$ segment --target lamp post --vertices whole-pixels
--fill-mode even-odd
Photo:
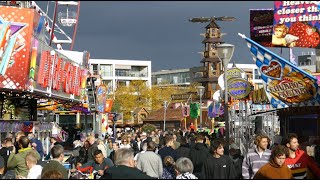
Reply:
[[[229,145],[230,141],[229,132],[229,126],[228,107],[228,93],[227,78],[227,74],[228,64],[230,61],[233,55],[234,49],[234,45],[230,44],[220,44],[216,46],[218,54],[218,56],[220,60],[223,64],[224,68],[224,86],[225,90],[224,113],[225,122],[226,136],[227,150],[227,154],[229,154]]]
[[[165,129],[166,115],[167,105],[167,101],[164,101],[164,123],[163,130],[165,133]]]
[[[198,92],[199,97],[200,95],[200,129],[202,129],[202,97],[204,93],[204,88],[206,87],[201,86],[197,86]]]

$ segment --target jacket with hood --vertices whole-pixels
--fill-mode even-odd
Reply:
[[[256,174],[255,173],[254,179],[293,179],[292,173],[290,169],[284,164],[281,167],[272,160],[271,161],[260,168]]]
[[[194,169],[193,174],[199,178],[200,179],[202,179],[203,178],[201,172],[203,164],[203,163],[210,155],[209,150],[206,144],[202,143],[196,143],[194,147],[190,149],[190,159],[192,162],[194,166]]]

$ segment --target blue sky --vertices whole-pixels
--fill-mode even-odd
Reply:
[[[204,47],[202,43],[203,37],[199,35],[204,32],[206,23],[192,23],[187,20],[193,17],[232,16],[238,19],[232,22],[218,22],[223,33],[228,33],[223,37],[223,41],[235,45],[235,50],[234,55],[231,61],[238,63],[254,63],[244,40],[238,36],[238,32],[242,33],[250,37],[249,30],[249,9],[264,9],[273,8],[273,1],[169,1],[81,1],[79,22],[77,36],[73,50],[80,51],[88,50],[91,54],[91,58],[111,59],[148,60],[152,61],[152,70],[175,69],[188,68],[196,66],[203,66],[200,62],[202,58],[198,52],[203,51]],[[301,51],[312,51],[308,49],[294,48],[294,52],[296,56],[301,54]],[[46,10],[47,2],[37,2],[42,9]],[[283,48],[283,56],[287,59],[289,51]],[[271,50],[280,55],[280,48],[273,48]],[[64,29],[72,38],[72,29]],[[68,45],[63,47],[68,50]],[[53,7],[53,3],[50,3],[50,7]]]

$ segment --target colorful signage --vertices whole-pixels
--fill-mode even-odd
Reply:
[[[240,78],[233,78],[228,81],[228,92],[233,98],[238,99],[242,99],[248,96],[251,91],[252,85],[251,87],[251,83],[244,79]]]
[[[53,50],[44,50],[37,57],[39,61],[37,62],[35,68],[34,66],[35,72],[35,80],[32,86],[29,83],[29,88],[32,87],[36,90],[41,90],[54,95],[64,96],[64,97],[72,99],[79,99],[80,101],[81,89],[84,87],[82,82],[86,80],[86,69],[82,68],[77,64],[69,60],[57,52]]]
[[[272,46],[277,47],[294,47],[315,48],[319,48],[320,39],[319,37],[320,21],[320,17],[319,10],[317,6],[317,1],[274,1],[274,26],[272,40]]]
[[[107,99],[106,102],[105,112],[109,113],[110,112],[111,112],[113,104],[113,100],[111,99]]]
[[[232,69],[228,69],[227,72],[227,80],[229,80],[233,78],[242,78],[246,79],[247,77],[246,78],[246,74],[242,69],[236,68],[230,68]]]
[[[189,106],[186,105],[182,107],[182,114],[184,117],[188,117],[190,114],[190,106]]]
[[[296,107],[299,106],[313,106],[320,105],[320,95],[318,89],[317,79],[313,76],[305,71],[299,68],[293,64],[289,61],[281,57],[267,49],[259,44],[244,36],[240,34],[248,43],[247,44],[250,50],[254,60],[261,74],[261,78],[264,82],[264,86],[266,90],[269,101],[273,107],[278,108],[284,108],[292,106]]]
[[[271,47],[272,36],[273,26],[274,10],[272,9],[251,9],[250,12],[250,38],[263,46],[267,47]]]
[[[96,110],[101,113],[104,113],[105,112],[106,104],[107,96],[106,98],[107,90],[108,90],[107,86],[103,85],[101,85],[97,88],[96,93]]]
[[[21,90],[25,90],[25,85],[28,80],[29,66],[30,68],[31,42],[34,26],[38,22],[39,16],[34,9],[19,8],[15,7],[4,6],[0,6],[0,60],[1,58],[0,67],[0,88],[17,89]]]

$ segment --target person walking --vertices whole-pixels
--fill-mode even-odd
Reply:
[[[25,136],[21,136],[19,139],[18,143],[19,149],[17,154],[15,154],[16,149],[14,148],[13,152],[10,155],[8,159],[7,166],[8,170],[10,169],[14,169],[16,178],[18,175],[23,177],[27,177],[28,173],[28,169],[26,163],[25,164],[26,156],[29,152],[33,151],[36,153],[37,159],[38,160],[40,160],[40,156],[39,153],[34,150],[30,147],[30,140]]]
[[[51,149],[51,155],[53,159],[51,160],[46,164],[44,166],[41,173],[41,177],[42,177],[49,172],[53,170],[56,170],[62,174],[63,178],[64,179],[68,179],[68,174],[67,169],[63,166],[64,154],[64,148],[62,145],[58,144],[59,145],[54,145]]]
[[[313,179],[319,179],[320,177],[320,169],[317,165],[315,161],[308,155],[307,155],[305,151],[299,149],[298,137],[297,135],[293,133],[289,133],[283,140],[282,144],[286,146],[289,152],[289,156],[285,159],[285,164],[291,169],[293,176],[294,179],[306,179],[304,178]]]
[[[242,165],[242,175],[244,179],[252,179],[258,170],[267,163],[269,162],[269,159],[271,154],[271,150],[267,149],[268,144],[270,143],[270,139],[267,135],[261,134],[260,134],[255,137],[254,143],[255,145],[253,149],[249,149],[248,153],[245,156]]]
[[[167,156],[164,158],[163,165],[164,165],[163,168],[163,173],[161,179],[176,179],[176,175],[174,167],[175,166],[175,162],[173,158],[171,156]]]
[[[136,168],[135,169],[134,153],[133,151],[127,148],[123,148],[118,150],[115,154],[115,166],[111,167],[104,171],[104,175],[99,179],[152,179],[152,178],[144,173],[140,170]]]
[[[190,148],[188,143],[187,142],[187,138],[185,137],[181,137],[181,142],[179,148],[178,148],[175,150],[177,154],[177,159],[181,157],[186,157],[190,159]]]
[[[192,162],[189,158],[181,157],[183,158],[180,158],[176,161],[175,166],[176,176],[177,174],[176,179],[199,179],[193,173],[194,167]]]
[[[259,170],[255,175],[253,179],[293,179],[292,173],[290,169],[284,164],[285,160],[288,155],[288,152],[285,146],[281,145],[276,145],[272,151],[269,162],[260,168]]]
[[[192,161],[194,168],[194,174],[200,179],[204,178],[201,175],[203,174],[201,173],[202,169],[203,163],[210,155],[208,147],[204,143],[204,136],[203,136],[200,134],[199,133],[196,137],[196,143],[190,150],[190,160]]]
[[[210,147],[210,151],[211,155],[204,161],[201,174],[204,179],[234,179],[236,178],[236,174],[234,166],[232,161],[230,157],[225,155],[224,154],[224,149],[223,144],[220,140],[216,140],[212,143]]]
[[[155,153],[156,147],[156,143],[152,141],[148,142],[147,143],[147,151],[144,153],[140,154],[137,163],[137,168],[143,172],[145,172],[148,176],[156,178],[161,178],[163,171],[163,166],[161,158],[158,154]]]
[[[25,159],[27,167],[29,170],[28,174],[26,178],[27,179],[41,179],[41,174],[43,167],[41,165],[37,165],[38,160],[37,159],[37,155],[34,151],[30,151],[26,156],[26,161]]]
[[[98,151],[98,145],[96,141],[96,138],[93,136],[89,136],[88,139],[89,145],[88,152],[88,156],[87,161],[88,161],[94,160],[95,156],[94,158],[94,153],[97,149]]]
[[[175,150],[173,149],[174,145],[174,141],[173,136],[169,135],[166,135],[165,138],[165,143],[166,145],[159,150],[158,153],[161,157],[162,162],[166,156],[170,156],[175,160],[177,160],[177,155]]]

